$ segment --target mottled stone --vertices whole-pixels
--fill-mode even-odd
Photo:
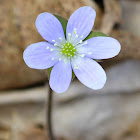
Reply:
[[[107,34],[109,34],[112,30],[114,26],[115,25],[120,23],[122,19],[122,10],[120,5],[118,1],[116,0],[104,0],[104,7],[105,11],[102,21],[101,27],[101,31]]]
[[[120,27],[122,30],[126,30],[131,32],[135,34],[140,36],[140,13],[139,15],[140,11],[140,1],[138,0],[121,0],[119,1],[122,9],[122,11],[123,15],[122,13],[123,21],[121,23]]]
[[[132,33],[125,31],[117,30],[113,30],[110,35],[112,37],[116,38],[121,44],[121,52],[119,54],[114,60],[121,60],[133,58],[134,59],[140,59],[140,45],[139,47],[140,41],[140,37],[136,35],[135,35]]]

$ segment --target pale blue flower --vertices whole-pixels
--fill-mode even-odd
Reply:
[[[104,85],[106,81],[106,76],[105,72],[101,66],[94,59],[106,59],[111,58],[115,56],[120,52],[121,46],[119,42],[115,39],[110,37],[94,37],[87,40],[83,41],[90,33],[93,27],[96,14],[95,10],[90,7],[86,6],[80,8],[73,13],[68,21],[66,29],[66,39],[64,33],[63,28],[59,20],[53,15],[49,13],[42,13],[37,17],[36,22],[36,27],[38,31],[44,39],[49,42],[41,42],[32,44],[25,50],[23,55],[25,63],[31,68],[36,69],[47,69],[53,66],[50,76],[50,80],[49,82],[50,86],[55,92],[60,93],[65,92],[68,88],[72,79],[72,70],[73,70],[77,78],[86,86],[92,89],[101,89]]]

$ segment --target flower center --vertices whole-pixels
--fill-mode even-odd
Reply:
[[[66,56],[69,57],[74,57],[75,56],[76,48],[70,43],[66,43],[62,48],[61,53]]]

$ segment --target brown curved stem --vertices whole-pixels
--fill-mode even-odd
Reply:
[[[53,100],[53,92],[51,88],[49,86],[48,97],[48,104],[47,117],[48,121],[47,119],[48,127],[48,134],[49,140],[55,140],[52,127],[52,114],[53,102],[52,104]]]

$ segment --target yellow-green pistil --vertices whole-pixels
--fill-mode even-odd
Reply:
[[[68,57],[74,57],[76,52],[76,48],[70,43],[66,43],[63,47],[61,53],[62,51],[62,54]]]

